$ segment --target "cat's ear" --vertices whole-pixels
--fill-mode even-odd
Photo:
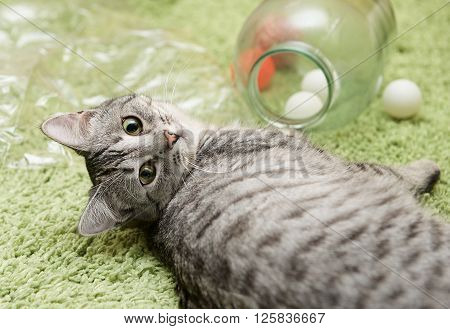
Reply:
[[[80,219],[78,227],[78,232],[84,236],[91,236],[110,230],[118,223],[118,216],[111,206],[111,201],[109,198],[108,193],[103,193],[106,192],[102,190],[100,191],[98,187],[95,191],[91,189],[91,196],[83,214]]]
[[[88,111],[84,111],[72,113],[57,114],[44,122],[41,127],[44,134],[59,143],[74,149],[76,150],[85,151],[89,149],[88,140],[90,133],[89,129],[90,127],[90,122],[95,112],[90,110]]]

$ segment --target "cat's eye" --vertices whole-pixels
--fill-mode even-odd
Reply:
[[[127,117],[122,120],[122,125],[125,132],[129,135],[135,136],[140,134],[142,131],[142,123],[138,118],[130,116],[131,117]]]
[[[145,163],[147,164],[142,165],[139,171],[139,179],[142,185],[147,185],[151,183],[152,183],[156,176],[156,169],[154,165],[149,163]]]

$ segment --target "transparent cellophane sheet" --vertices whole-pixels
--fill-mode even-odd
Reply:
[[[181,109],[201,118],[206,118],[223,106],[231,93],[229,81],[204,48],[176,36],[174,32],[145,28],[150,23],[138,21],[142,18],[119,10],[109,10],[92,2],[70,1],[30,1],[26,3],[7,4],[11,7],[0,6],[0,150],[0,166],[32,168],[50,165],[72,163],[71,152],[45,137],[40,130],[40,124],[53,113],[76,111],[94,107],[109,98],[135,92],[176,103]]]

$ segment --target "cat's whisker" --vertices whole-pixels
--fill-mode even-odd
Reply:
[[[104,196],[103,195],[108,189],[109,188],[122,176],[120,174],[116,174],[116,175],[107,180],[108,184],[109,183],[107,187],[104,188],[102,192],[99,193],[98,197]],[[99,185],[98,189],[103,188],[105,184],[100,184],[102,185]],[[105,182],[106,184],[106,180]]]
[[[157,109],[159,116],[159,117],[163,122],[163,118],[159,107],[157,106],[154,107]]]
[[[186,159],[182,153],[180,153],[180,164],[185,168],[188,173],[188,175],[191,175],[194,168],[188,168],[186,163],[184,162]],[[194,176],[191,176],[196,182],[197,180]],[[183,181],[186,183],[183,177],[185,175],[182,175]]]
[[[176,57],[172,64],[168,74],[166,77],[164,88],[164,98],[165,102],[169,102],[168,95],[168,91],[167,87],[170,80],[170,77],[173,70],[174,66],[176,62]]]
[[[90,199],[83,212],[82,217],[86,214],[85,213],[90,206],[92,202],[96,201],[97,198],[101,197],[110,186],[121,177],[120,176],[119,174],[115,174],[117,175],[114,175],[110,178],[94,186],[93,188],[97,188],[94,194]],[[106,183],[109,183],[107,187],[101,192],[100,191],[102,188]]]
[[[184,73],[191,64],[192,62],[192,56],[186,63],[183,67],[178,73],[175,79],[175,81],[174,85],[172,89],[171,102],[172,105],[175,97],[175,91],[178,84],[178,81],[181,74]]]
[[[164,123],[164,119],[162,114],[161,111],[162,109],[164,112],[164,109],[163,109],[157,105],[153,103],[152,105],[154,109],[155,108],[158,112],[159,117]]]
[[[162,120],[162,117],[159,107],[154,104],[153,99],[155,98],[152,98],[152,102],[151,103],[152,107],[154,107],[157,111],[160,119]]]
[[[117,174],[115,174],[113,175],[107,179],[97,184],[92,186],[92,188],[95,188],[100,187],[100,186],[109,182],[113,179],[117,177]]]
[[[130,196],[138,202],[140,201],[132,194],[128,188],[128,184],[129,180],[126,179],[124,184],[125,190]],[[131,187],[131,184],[130,185]]]
[[[181,179],[183,182],[183,186],[186,186],[187,184],[184,178],[184,175],[181,175]],[[182,161],[179,162],[182,163]],[[182,165],[184,166],[183,163]],[[187,169],[186,166],[185,168]],[[189,170],[188,171],[189,173]]]
[[[180,164],[187,170],[188,174],[191,174],[192,173],[192,169],[188,168],[186,164],[184,163],[185,157],[184,159],[183,155],[180,154]]]

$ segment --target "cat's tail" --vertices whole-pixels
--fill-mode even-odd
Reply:
[[[431,191],[439,179],[440,175],[440,169],[437,164],[433,161],[426,159],[422,159],[410,163],[407,165],[400,167],[396,170],[404,179],[406,181],[413,185],[414,189],[418,194],[427,193]]]

